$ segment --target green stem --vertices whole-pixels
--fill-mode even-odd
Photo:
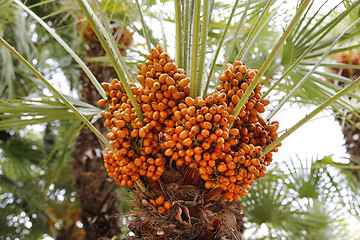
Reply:
[[[302,14],[306,8],[310,1],[311,0],[304,0],[304,1],[296,13],[294,17],[287,28],[282,35],[273,49],[269,56],[261,67],[255,78],[247,89],[237,105],[234,109],[232,113],[234,116],[238,116],[238,115],[248,99],[251,93],[256,86],[260,81],[261,77],[262,77],[269,66],[276,56],[278,52],[289,35],[296,24],[299,20]],[[232,123],[230,127],[232,127]]]
[[[263,151],[262,156],[266,155],[269,152],[287,137],[300,127],[303,125],[316,115],[329,106],[341,97],[356,87],[360,84],[360,77],[359,77],[352,83],[332,97],[330,98],[314,110],[308,115],[302,119],[292,127],[289,129],[277,139],[274,141]]]
[[[244,10],[242,14],[242,16],[240,20],[237,24],[238,25],[236,29],[233,37],[230,44],[229,48],[228,53],[232,53],[235,47],[237,41],[238,41],[237,37],[240,31],[240,30],[243,26],[244,21],[246,17],[247,12],[250,6],[252,0],[248,0]],[[224,63],[223,64],[222,68],[224,69],[229,60],[231,54],[226,54]]]
[[[238,4],[239,0],[236,0],[233,7],[230,15],[228,21],[221,38],[218,46],[214,57],[212,62],[208,76],[206,83],[205,88],[203,92],[203,96],[205,96],[207,92],[210,82],[214,69],[216,64],[217,58],[219,54],[221,49],[227,33],[229,28],[230,28],[231,22]]]
[[[360,4],[360,0],[358,2],[345,11],[336,18],[335,20],[321,36],[297,59],[286,71],[267,91],[263,94],[261,99],[265,98],[285,77],[289,75],[292,70],[307,56],[309,52],[310,52],[319,44],[321,40],[323,40],[328,33],[338,24],[356,7]]]
[[[184,39],[182,43],[183,47],[183,54],[182,65],[185,71],[187,71],[188,63],[189,44],[190,28],[189,28],[191,20],[190,19],[190,1],[188,0],[186,1],[185,2],[185,6],[184,25]]]
[[[163,46],[162,46],[164,51],[167,52],[168,52],[167,47],[167,42],[165,32],[163,17],[163,11],[161,11],[160,14],[159,18],[161,29],[162,36]]]
[[[174,1],[175,5],[175,15],[176,33],[176,62],[178,67],[181,68],[182,68],[182,35],[181,8],[180,0],[176,0]]]
[[[197,77],[196,92],[196,96],[199,96],[201,91],[203,74],[204,72],[204,66],[206,55],[207,38],[208,34],[209,16],[209,2],[208,0],[204,0],[203,11],[203,16],[201,32],[201,44],[199,60],[199,65]]]
[[[103,89],[98,81],[87,66],[86,65],[80,58],[71,48],[70,46],[66,44],[58,34],[51,28],[39,17],[27,7],[22,3],[18,0],[13,1],[17,4],[22,8],[44,27],[59,43],[75,60],[80,66],[89,78],[92,83],[103,98],[106,98],[106,95],[104,89]]]
[[[194,23],[193,28],[191,52],[191,71],[190,92],[190,97],[195,98],[196,96],[196,81],[198,81],[198,79],[196,79],[197,72],[198,70],[197,65],[198,67],[198,56],[199,42],[200,22],[200,10],[201,0],[196,0],[195,3],[194,11],[195,11],[193,23]]]
[[[243,58],[244,51],[250,40],[255,32],[255,31],[268,10],[271,5],[272,1],[273,0],[269,0],[262,11],[254,26],[252,26],[251,30],[246,39],[243,46],[242,47],[238,54],[236,58],[237,60],[241,60],[242,56]]]
[[[76,107],[72,105],[70,101],[69,101],[59,92],[27,61],[10,45],[2,38],[0,36],[0,43],[2,44],[14,54],[14,56],[18,58],[33,74],[41,80],[43,84],[47,87],[62,101],[69,107],[80,120],[84,122],[109,149],[113,152],[115,151],[111,144],[107,141],[105,137],[93,126],[87,118],[78,111]]]
[[[147,26],[143,17],[143,16],[142,12],[141,7],[138,0],[135,0],[137,8],[139,14],[143,29],[143,33],[145,37],[146,42],[148,49],[149,53],[151,50],[151,42],[148,34],[147,27]]]
[[[122,69],[123,64],[122,58],[118,51],[116,51],[116,46],[112,43],[114,43],[113,36],[108,33],[89,5],[86,0],[77,0],[78,3],[84,14],[91,25],[93,29],[105,51],[109,57],[115,70],[118,75],[121,82],[136,112],[138,117],[143,124],[143,119],[144,119],[140,108],[131,90],[125,77],[124,69]],[[109,48],[112,47],[113,51]],[[107,37],[106,41],[104,37]],[[116,55],[116,59],[115,57],[114,53]]]

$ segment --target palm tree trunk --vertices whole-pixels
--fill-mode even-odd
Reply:
[[[111,239],[112,237],[121,233],[121,221],[120,216],[121,212],[118,206],[118,193],[114,180],[108,177],[104,166],[102,154],[102,149],[97,138],[90,129],[84,127],[77,138],[75,150],[73,157],[72,166],[75,184],[81,204],[82,211],[81,216],[81,220],[84,225],[86,235],[86,239]],[[82,100],[90,104],[96,105],[96,101],[101,97],[84,72],[81,72],[80,81],[83,87],[82,94]],[[94,63],[89,63],[88,66],[98,80],[107,81],[111,79],[114,71],[109,67],[104,67]],[[105,54],[102,48],[99,44],[94,44],[87,52],[87,56],[101,56]],[[95,123],[100,132],[103,128],[103,121],[99,121]]]
[[[353,122],[353,124],[345,123],[342,130],[344,136],[345,142],[345,147],[347,151],[350,155],[350,164],[355,166],[359,166],[360,164],[360,118],[355,115],[351,113],[348,113],[347,116],[348,119]],[[360,169],[353,168],[352,172],[357,179],[359,182],[360,180]],[[360,112],[357,113],[360,114]]]
[[[345,142],[345,146],[346,150],[350,155],[350,165],[359,166],[360,164],[360,120],[359,116],[360,112],[358,110],[357,115],[349,112],[346,116],[347,119],[343,127],[342,131],[344,136]],[[356,65],[360,65],[360,51],[353,55],[349,50],[344,52],[340,52],[335,55],[335,60],[340,63]],[[348,78],[355,79],[354,80],[360,76],[360,69],[346,69],[332,68],[336,73],[340,73],[343,76]],[[354,169],[352,171],[355,177],[360,181],[360,169]],[[341,117],[336,119],[342,124],[343,119],[342,121]],[[344,87],[344,84],[340,83],[341,86]]]

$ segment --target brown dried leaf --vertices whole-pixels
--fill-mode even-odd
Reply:
[[[201,184],[201,178],[199,173],[198,168],[189,168],[185,176],[184,183],[185,181],[185,184],[196,186],[200,186]]]
[[[187,207],[185,206],[178,206],[177,211],[177,213],[175,217],[180,223],[188,227],[191,227],[191,224],[189,211]]]
[[[148,181],[150,186],[153,191],[157,191],[160,192],[161,190],[161,189],[160,185],[158,181],[155,181],[150,178],[148,178]]]
[[[236,229],[237,225],[237,221],[235,216],[234,216],[233,212],[232,212],[228,210],[221,212],[217,217],[223,222],[225,227],[228,229]]]
[[[206,204],[210,202],[214,202],[220,198],[223,194],[223,190],[220,187],[212,189],[209,193],[207,193],[204,197],[204,203]]]
[[[162,174],[161,179],[162,179],[164,183],[180,183],[182,181],[183,175],[178,171],[174,169],[170,168],[169,168]]]
[[[208,224],[208,225],[202,232],[199,236],[198,239],[201,240],[209,240],[214,239],[216,235],[219,231],[221,226],[221,223],[219,219],[215,219],[211,224]]]

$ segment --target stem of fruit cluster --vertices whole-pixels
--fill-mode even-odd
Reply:
[[[269,66],[276,56],[278,52],[289,35],[296,24],[299,20],[303,12],[306,8],[310,1],[311,0],[304,0],[302,4],[296,13],[293,19],[290,23],[289,25],[280,38],[268,57],[262,66],[254,79],[244,94],[241,98],[239,102],[234,109],[231,115],[238,116],[241,110],[245,104],[253,90],[260,81],[261,77],[262,77]],[[233,123],[232,123],[230,127],[232,127]]]
[[[195,3],[194,11],[195,11],[193,23],[193,27],[191,53],[191,71],[190,92],[190,97],[195,98],[196,96],[196,83],[197,81],[201,81],[200,79],[196,79],[196,77],[198,69],[198,56],[199,42],[200,22],[200,10],[201,2],[202,1],[199,0],[195,1]]]
[[[142,12],[141,7],[138,0],[135,0],[139,15],[140,15],[140,19],[142,24],[143,29],[143,33],[145,37],[146,42],[148,49],[149,53],[151,50],[151,42],[148,34],[147,27],[147,26],[143,17],[143,16]]]
[[[189,35],[190,37],[189,27],[191,22],[190,19],[190,1],[188,0],[189,1],[185,1],[185,9],[184,22],[183,20],[184,26],[184,39],[182,44],[183,48],[183,52],[182,67],[183,67],[185,71],[187,71],[188,63],[189,44]]]
[[[209,2],[208,0],[204,0],[202,21],[201,30],[201,44],[199,60],[199,64],[197,78],[196,92],[196,96],[199,96],[201,91],[203,74],[204,72],[204,66],[206,55],[207,38],[208,34],[209,12]]]
[[[269,145],[265,149],[262,154],[262,156],[266,155],[269,152],[287,137],[304,124],[327,107],[329,106],[341,97],[345,95],[345,94],[353,89],[359,85],[360,85],[360,77],[359,77],[349,85],[343,89],[335,95],[326,101],[297,123]]]
[[[203,92],[203,96],[205,96],[207,92],[211,79],[216,63],[218,55],[219,55],[221,49],[227,33],[229,28],[230,28],[231,22],[238,4],[239,0],[236,0],[233,7],[230,15],[228,21],[221,38],[219,42],[219,44],[215,53],[215,55],[212,62],[208,76],[205,86],[205,88]]]
[[[105,51],[109,57],[115,70],[118,75],[121,82],[135,110],[138,117],[143,124],[144,119],[140,108],[128,84],[124,71],[125,66],[122,66],[123,63],[121,55],[119,53],[117,54],[116,47],[112,46],[113,52],[109,46],[113,44],[112,35],[108,33],[89,5],[86,0],[77,0],[78,3],[84,14],[91,25],[93,29]],[[118,55],[116,59],[114,54]],[[106,41],[104,37],[107,37]]]
[[[271,5],[271,3],[274,1],[270,0],[269,0],[265,6],[256,22],[252,27],[250,32],[247,37],[243,45],[236,58],[237,60],[241,60],[242,56],[243,58],[244,51],[250,40],[255,32],[255,31],[268,10]]]
[[[274,116],[279,110],[294,94],[303,84],[316,69],[324,59],[328,56],[330,51],[341,38],[344,35],[355,25],[359,22],[360,19],[358,19],[355,21],[344,31],[335,39],[331,45],[324,53],[310,71],[308,71],[305,75],[291,90],[281,101],[279,104],[277,104],[274,110],[273,109],[267,118],[267,120],[268,120]]]
[[[162,46],[165,52],[168,52],[167,47],[167,42],[165,32],[163,17],[163,11],[161,11],[159,15],[159,19],[161,28],[162,39],[163,43],[162,41]]]
[[[72,103],[52,86],[31,64],[25,59],[10,45],[2,38],[0,36],[0,43],[10,50],[14,56],[18,59],[37,77],[41,80],[43,84],[47,87],[66,105],[71,109],[78,118],[82,121],[95,133],[97,137],[99,137],[104,144],[113,152],[115,151],[111,144],[107,141],[105,137],[96,129],[84,115],[82,115]]]
[[[262,96],[261,99],[264,99],[281,81],[282,80],[290,74],[290,73],[308,54],[310,52],[318,45],[333,28],[337,25],[348,15],[353,11],[355,7],[356,7],[360,4],[360,0],[358,2],[354,4],[348,9],[342,13],[337,17],[323,34],[298,58],[286,71]]]
[[[45,22],[26,6],[21,2],[18,0],[14,0],[14,2],[20,6],[22,8],[38,22],[52,35],[67,52],[72,56],[89,78],[92,83],[103,98],[106,98],[105,92],[96,78],[92,73],[88,67],[86,65],[80,58],[71,48],[68,44],[66,44],[58,34],[56,34],[55,30],[49,27]]]
[[[239,22],[237,23],[238,25],[236,29],[233,37],[230,44],[229,48],[228,53],[232,53],[235,47],[235,45],[238,39],[237,40],[238,33],[239,35],[240,30],[243,26],[244,21],[246,17],[246,15],[252,1],[253,0],[248,0],[244,10],[242,14],[242,16]],[[225,56],[225,60],[222,67],[224,69],[226,64],[227,64],[231,55],[232,54],[228,54]]]
[[[182,35],[181,8],[180,0],[176,0],[174,1],[175,7],[175,15],[176,33],[176,62],[178,67],[181,68],[182,68],[182,40],[183,42]]]

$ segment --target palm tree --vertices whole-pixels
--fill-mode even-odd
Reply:
[[[136,236],[131,238],[147,239],[145,238],[171,239],[176,237],[187,239],[192,237],[200,239],[207,239],[222,238],[237,239],[241,238],[242,228],[242,217],[239,205],[233,202],[229,203],[221,200],[223,193],[220,188],[209,190],[203,186],[203,182],[195,165],[191,168],[181,166],[180,162],[176,165],[166,165],[166,170],[160,179],[142,176],[135,183],[135,207],[132,214],[134,221],[128,225]],[[245,36],[246,41],[239,46],[232,45],[232,41],[225,41],[226,32],[231,25],[232,14],[237,8],[238,1],[229,9],[233,10],[225,27],[225,31],[221,33],[220,43],[213,41],[213,36],[207,27],[209,16],[204,13],[201,32],[199,26],[200,12],[209,13],[206,9],[220,7],[215,4],[208,6],[207,1],[203,4],[204,10],[200,10],[199,2],[194,1],[194,6],[181,1],[177,2],[175,6],[177,28],[176,61],[177,65],[184,68],[186,73],[191,73],[190,96],[194,97],[198,95],[200,88],[206,95],[208,86],[215,87],[213,69],[220,69],[222,64],[217,64],[216,57],[224,45],[230,54],[236,48],[236,53],[240,52],[239,56],[245,59],[253,54],[244,54],[254,48],[255,41],[262,31],[261,23],[267,24],[272,22],[267,20],[274,16],[267,11],[273,2],[269,1],[266,5],[260,4],[242,5],[246,10],[248,5],[255,16],[257,7],[261,7],[260,16],[251,29],[258,29],[256,35],[250,31]],[[313,18],[301,17],[301,13],[310,1],[303,1],[298,7],[298,11],[289,27],[284,30],[283,37],[273,49],[271,54],[267,56],[267,51],[262,51],[266,61],[260,60],[258,76],[252,82],[257,83],[266,70],[270,70],[266,76],[276,78],[279,73],[279,66],[284,66],[284,69],[288,69],[290,64],[299,59],[301,64],[295,63],[296,71],[292,71],[289,80],[283,75],[287,83],[274,85],[278,90],[287,89],[298,89],[299,95],[303,95],[316,92],[317,99],[320,103],[324,99],[332,96],[337,88],[318,80],[316,85],[301,85],[311,90],[305,93],[297,84],[299,78],[315,80],[313,74],[306,75],[306,71],[313,70],[307,68],[306,62],[302,60],[301,54],[306,52],[305,56],[309,59],[315,59],[311,66],[316,66],[321,63],[320,55],[326,56],[330,53],[323,49],[339,41],[356,35],[356,31],[346,35],[338,35],[333,39],[329,38],[324,40],[321,35],[314,44],[306,39],[312,39],[323,33],[327,36],[327,30],[332,28],[357,6],[359,2],[351,4],[344,9],[338,18],[328,23],[325,22],[326,17],[317,20],[315,25],[321,28],[314,32],[314,28],[310,28],[310,23]],[[100,32],[106,37],[108,46],[102,41],[103,46],[110,58],[121,81],[122,86],[127,87],[126,79],[131,80],[131,73],[126,72],[126,68],[121,56],[116,54],[116,48],[109,37],[112,33],[100,27]],[[200,31],[202,38],[201,46],[207,46],[206,41],[212,47],[219,50],[212,61],[206,53],[206,48],[198,47]],[[211,69],[208,73],[209,79],[208,83],[201,84],[201,79],[206,77],[201,74],[204,70],[204,59],[208,62]],[[275,140],[275,134],[273,139],[262,146],[262,150],[269,151],[283,139]],[[86,17],[93,16],[98,25],[96,14],[91,14],[91,9],[87,8],[84,2],[79,1]],[[283,61],[274,61],[275,57],[281,46],[283,46]],[[313,115],[311,113],[305,120],[289,130],[284,136],[285,137]],[[265,48],[277,41],[267,39],[267,44],[257,44]],[[339,100],[338,104],[351,110],[352,106]],[[143,100],[131,103],[135,110],[138,104],[144,104]],[[146,37],[146,45],[151,47],[151,37]],[[167,206],[161,207],[164,198],[170,202]],[[156,55],[156,51],[152,50],[152,55],[148,55],[149,61]],[[289,92],[284,99],[291,98],[293,93]],[[251,93],[252,84],[244,94]],[[94,30],[96,29],[93,21],[88,18]],[[236,116],[240,113],[235,111],[230,114]],[[199,62],[197,62],[197,54],[200,50]],[[133,91],[137,91],[135,85],[131,85]],[[126,96],[130,97],[132,93],[128,91]],[[313,51],[308,50],[319,44]],[[142,29],[147,29],[143,21]],[[111,145],[104,141],[111,150]],[[141,119],[139,112],[136,118]],[[169,210],[163,213],[164,207]],[[191,56],[192,64],[188,64]],[[73,107],[73,111],[81,117]],[[101,35],[97,32],[98,37],[102,39]],[[241,110],[241,105],[235,109]],[[276,108],[271,114],[276,114]],[[125,184],[133,185],[131,181]],[[303,81],[299,85],[308,83]],[[100,11],[98,16],[102,19]],[[82,118],[90,127],[92,126]],[[236,34],[231,38],[236,39]],[[161,52],[161,47],[156,50]],[[114,173],[109,172],[114,178]],[[143,65],[139,65],[141,71]],[[107,91],[109,85],[105,85]],[[93,108],[86,106],[88,110]],[[185,13],[182,18],[181,12]],[[120,82],[114,81],[115,85]],[[292,214],[291,218],[297,217]],[[244,97],[245,102],[248,97]],[[78,106],[82,106],[78,101]],[[85,109],[81,109],[85,114]],[[129,61],[130,65],[134,63]],[[286,34],[290,34],[291,38]],[[314,112],[318,112],[320,108]],[[155,209],[154,205],[158,205]]]

